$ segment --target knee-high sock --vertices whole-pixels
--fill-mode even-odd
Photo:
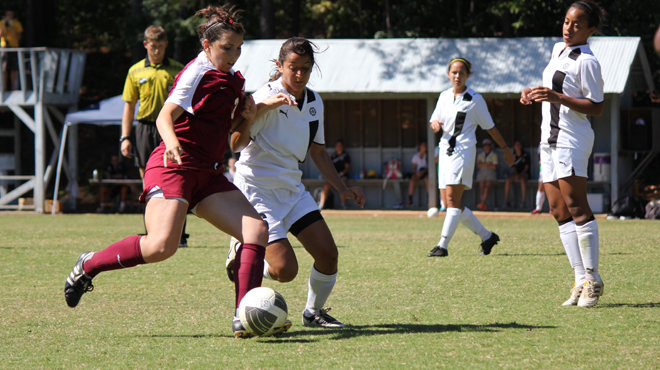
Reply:
[[[257,244],[248,243],[244,243],[237,253],[234,265],[234,276],[236,299],[236,308],[238,308],[240,302],[247,292],[253,288],[261,286],[263,275],[263,266],[265,254],[265,247]]]
[[[599,233],[597,223],[593,215],[587,220],[580,223],[576,223],[576,232],[583,264],[586,271],[586,278],[591,281],[602,282],[598,272],[599,256]]]
[[[545,200],[545,192],[537,191],[536,198],[536,208],[537,210],[541,210],[543,206],[543,204]]]
[[[446,211],[446,216],[443,225],[441,237],[438,246],[446,249],[457,228],[460,221],[461,210],[458,208],[448,208]]]
[[[306,310],[314,314],[318,314],[319,310],[322,309],[332,291],[336,281],[337,272],[331,275],[327,275],[320,272],[313,265],[308,282],[308,297],[306,305]]]
[[[578,241],[575,222],[571,217],[569,219],[559,222],[559,230],[561,239],[570,263],[574,271],[575,279],[575,284],[580,285],[585,281],[585,271]]]
[[[101,272],[132,267],[146,263],[143,258],[140,245],[141,235],[136,235],[124,239],[111,245],[104,249],[94,254],[91,259],[87,260],[84,264],[83,268],[86,274],[93,278]]]
[[[480,237],[482,241],[484,241],[491,237],[492,233],[484,227],[471,210],[465,207],[460,216],[460,222],[470,230]]]

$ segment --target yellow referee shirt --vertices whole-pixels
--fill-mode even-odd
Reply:
[[[160,111],[166,100],[174,82],[175,77],[184,67],[181,63],[165,57],[162,63],[155,65],[150,63],[147,57],[130,68],[126,79],[122,99],[127,102],[135,102],[140,101],[140,103],[136,119],[155,122]]]

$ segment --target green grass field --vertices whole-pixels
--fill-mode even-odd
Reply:
[[[443,218],[363,216],[337,213],[326,216],[340,250],[340,269],[337,284],[329,302],[333,315],[351,326],[342,330],[307,329],[300,324],[300,316],[305,304],[311,259],[294,238],[301,273],[293,283],[263,282],[284,294],[294,326],[280,338],[234,340],[231,330],[234,290],[223,269],[229,238],[198,218],[189,217],[190,246],[163,263],[104,273],[94,279],[95,291],[85,295],[77,309],[68,309],[63,298],[63,285],[80,251],[98,250],[126,236],[143,232],[141,215],[48,215],[0,214],[0,368],[147,369],[171,368],[378,369],[382,368],[511,369],[660,369],[660,223],[646,220],[613,221],[599,220],[601,247],[600,270],[605,282],[605,294],[596,308],[560,307],[572,286],[572,274],[559,239],[556,222],[549,218],[483,218],[484,226],[497,232],[503,239],[490,256],[477,257],[479,239],[460,225],[447,258],[427,258],[426,253],[438,242]]]

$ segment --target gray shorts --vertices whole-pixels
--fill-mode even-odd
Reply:
[[[136,142],[134,147],[135,163],[136,167],[144,169],[146,168],[148,160],[151,154],[158,145],[160,145],[161,139],[155,123],[144,123],[140,121],[136,127]]]
[[[480,168],[477,173],[476,182],[492,181],[496,181],[497,177],[496,170],[488,168]]]

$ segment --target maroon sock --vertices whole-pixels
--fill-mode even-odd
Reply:
[[[93,278],[101,272],[132,267],[137,265],[146,263],[143,258],[140,246],[140,240],[143,235],[136,235],[121,240],[98,252],[94,253],[93,257],[85,262],[83,268],[86,274]]]
[[[257,244],[246,243],[241,247],[237,253],[234,266],[234,276],[236,296],[236,308],[238,308],[240,302],[247,292],[253,288],[261,286],[263,275],[265,252],[265,247]]]

